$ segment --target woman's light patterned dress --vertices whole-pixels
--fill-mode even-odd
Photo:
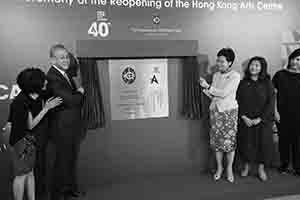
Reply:
[[[218,152],[231,152],[235,150],[236,148],[236,139],[237,127],[238,113],[238,109],[235,109],[227,110],[223,112],[219,112],[216,107],[214,109],[210,110],[210,121],[211,125],[210,132],[210,144],[212,149]]]

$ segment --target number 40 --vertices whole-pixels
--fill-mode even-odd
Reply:
[[[107,37],[109,34],[109,23],[105,22],[99,22],[101,23],[93,22],[90,27],[88,31],[88,34],[93,35],[95,37],[97,37],[99,35],[102,37]]]

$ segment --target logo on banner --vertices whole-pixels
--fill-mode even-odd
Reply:
[[[157,79],[155,75],[154,74],[151,80],[151,84],[155,83],[159,84]]]
[[[160,16],[158,14],[154,14],[153,17],[153,19],[152,20],[155,25],[159,25],[161,20],[160,21]]]
[[[155,83],[158,84],[160,83],[158,82],[156,74],[159,74],[160,73],[159,68],[160,67],[154,67],[153,70],[153,75],[151,79],[151,84]]]
[[[130,67],[126,67],[122,73],[122,77],[123,81],[127,84],[131,84],[135,81],[136,77],[136,73],[134,69],[133,68],[129,66]]]
[[[97,11],[96,14],[96,21],[92,22],[92,23],[89,28],[88,33],[88,34],[93,36],[94,37],[104,37],[102,38],[109,36],[111,28],[111,23],[106,16],[106,15],[105,11]]]
[[[135,33],[143,33],[144,35],[151,36],[164,36],[168,35],[172,33],[181,33],[182,31],[182,29],[175,27],[166,27],[161,25],[162,19],[161,21],[161,16],[158,14],[153,14],[152,17],[152,24],[148,26],[135,26],[129,27],[130,31],[134,32]]]

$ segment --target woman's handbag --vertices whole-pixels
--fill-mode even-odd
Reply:
[[[9,143],[10,134],[11,130],[11,124],[7,123],[5,127],[2,130],[2,141],[0,145],[0,151],[8,151],[10,154],[11,159],[14,172],[14,175],[20,175],[25,174],[29,172],[33,169],[36,157],[36,142],[35,137],[28,132],[25,136],[12,146]]]
[[[15,175],[20,175],[28,173],[34,168],[34,165],[36,157],[36,142],[34,136],[30,135],[31,134],[26,134],[26,136],[21,139],[14,145],[13,144],[12,153],[12,158]]]

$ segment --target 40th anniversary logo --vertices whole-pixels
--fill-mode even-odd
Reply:
[[[92,22],[88,30],[88,34],[93,36],[94,37],[105,37],[109,36],[109,35],[111,31],[111,23],[108,19],[106,15],[105,11],[97,11],[96,14],[96,21]]]

